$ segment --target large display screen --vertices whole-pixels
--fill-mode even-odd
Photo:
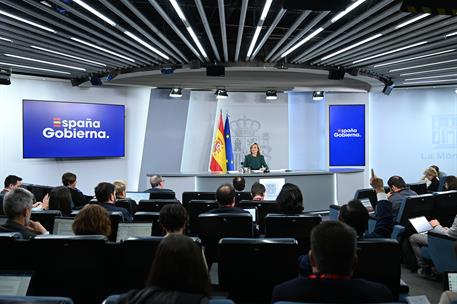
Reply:
[[[125,130],[125,106],[121,105],[64,102],[51,101],[23,100],[23,158],[84,158],[107,157],[123,157],[125,153],[125,142],[124,138]]]
[[[365,105],[329,105],[329,166],[365,166]]]

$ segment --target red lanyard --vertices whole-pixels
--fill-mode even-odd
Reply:
[[[341,280],[350,280],[351,278],[351,276],[347,275],[327,274],[312,274],[308,277],[311,279],[324,279]]]

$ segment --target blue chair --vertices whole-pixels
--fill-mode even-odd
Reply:
[[[447,176],[442,176],[439,181],[438,191],[444,191],[444,185],[446,181]]]
[[[405,228],[404,236],[407,237],[416,232],[414,228],[409,221],[409,219],[417,217],[424,216],[430,221],[433,217],[433,213],[435,201],[434,196],[430,194],[424,194],[415,196],[407,197],[401,204],[397,215],[396,222]]]
[[[457,255],[455,251],[455,248],[457,240],[449,236],[436,232],[430,231],[428,234],[428,252],[438,272],[444,273],[445,272],[457,272]]]
[[[338,220],[339,212],[341,208],[341,206],[337,205],[330,205],[329,208],[329,220],[336,221]]]
[[[0,304],[15,304],[13,303],[22,304],[32,304],[36,303],[51,304],[72,304],[74,303],[71,298],[63,297],[54,297],[42,296],[44,297],[36,296],[0,296]]]
[[[103,304],[117,304],[119,300],[120,296],[121,295],[111,295],[105,299],[102,303]],[[208,303],[211,304],[235,304],[232,300],[228,299],[221,299],[215,298],[217,299],[210,299]]]
[[[451,191],[437,192],[433,193],[435,201],[433,212],[433,217],[439,221],[443,227],[451,227],[457,213],[457,191],[453,190]]]

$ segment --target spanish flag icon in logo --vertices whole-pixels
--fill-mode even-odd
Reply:
[[[61,118],[53,118],[53,126],[56,128],[60,128],[61,126]]]

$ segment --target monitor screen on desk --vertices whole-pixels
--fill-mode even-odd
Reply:
[[[74,235],[72,228],[72,223],[73,225],[74,219],[72,218],[55,218],[54,223],[53,232],[51,232],[55,235]]]
[[[151,193],[139,192],[131,192],[127,191],[126,194],[126,198],[129,198],[133,200],[138,204],[140,200],[149,200],[150,194]]]
[[[152,223],[119,223],[116,242],[120,242],[121,240],[125,240],[129,238],[130,237],[138,237],[151,236],[152,232]]]

